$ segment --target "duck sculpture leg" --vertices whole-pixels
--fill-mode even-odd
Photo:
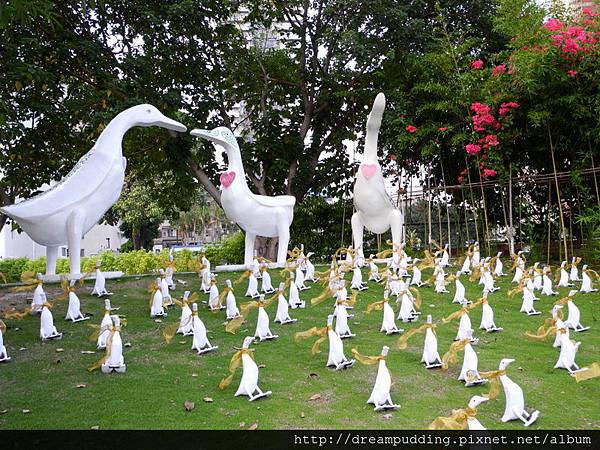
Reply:
[[[56,268],[57,260],[58,256],[59,246],[46,246],[46,275],[56,275]]]
[[[83,156],[65,178],[40,194],[17,204],[3,207],[0,211],[18,223],[25,232],[37,243],[47,248],[47,266],[48,274],[55,274],[57,250],[59,246],[67,244],[69,248],[71,278],[80,273],[80,259],[81,241],[85,234],[100,220],[105,213],[120,197],[125,177],[126,161],[122,154],[122,140],[128,129],[137,126],[160,126],[174,131],[185,132],[187,127],[166,117],[152,105],[142,104],[130,108],[122,112],[109,122],[98,138],[93,148]]]

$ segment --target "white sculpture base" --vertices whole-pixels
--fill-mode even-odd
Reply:
[[[214,272],[229,272],[244,271],[250,268],[243,264],[228,264],[226,265],[220,265],[215,267]],[[268,264],[268,268],[271,269],[283,268],[285,264],[270,263],[272,264]]]
[[[42,275],[43,282],[48,283],[57,283],[61,281],[61,277],[65,275],[64,273],[60,275]],[[106,279],[111,279],[120,278],[124,276],[124,272],[120,271],[113,271],[109,272],[102,272]],[[72,279],[78,280],[82,274],[66,274],[68,280],[74,280]],[[91,280],[96,278],[95,273],[86,278],[86,280]]]

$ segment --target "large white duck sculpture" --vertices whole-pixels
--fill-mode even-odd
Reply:
[[[383,175],[378,160],[377,149],[378,135],[385,106],[385,97],[383,93],[378,93],[367,121],[367,127],[364,152],[362,162],[357,173],[354,188],[354,205],[357,211],[352,215],[351,222],[354,244],[360,257],[364,257],[363,252],[363,235],[365,227],[373,233],[382,234],[391,228],[392,242],[396,245],[401,244],[404,219],[402,214],[393,204],[386,190]]]
[[[121,142],[126,132],[134,126],[160,126],[174,131],[185,132],[187,128],[182,124],[166,117],[154,105],[142,104],[130,108],[120,113],[107,125],[98,138],[94,147],[79,160],[66,177],[46,191],[17,204],[0,208],[0,211],[16,221],[20,226],[36,243],[47,247],[46,275],[55,275],[59,247],[66,244],[69,248],[71,275],[80,274],[80,251],[82,238],[101,218],[110,207],[119,199],[124,181],[126,161],[122,154]]]
[[[257,236],[268,237],[278,237],[278,248],[277,265],[281,266],[285,264],[290,235],[289,229],[293,219],[295,197],[286,195],[273,197],[253,194],[250,190],[247,183],[238,143],[232,131],[225,127],[219,127],[212,130],[194,129],[189,134],[209,140],[215,145],[219,145],[224,148],[227,154],[228,164],[227,171],[220,174],[221,190],[221,205],[228,219],[239,225],[245,231],[245,252],[244,265],[248,268],[252,265],[254,253],[255,240]]]

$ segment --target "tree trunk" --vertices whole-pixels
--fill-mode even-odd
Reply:
[[[2,230],[8,219],[8,216],[5,215],[0,213],[0,231]]]
[[[190,157],[187,159],[187,163],[192,172],[193,176],[199,181],[211,196],[219,206],[221,206],[220,193],[219,189],[215,186],[209,178],[205,171],[198,165],[196,161]]]
[[[141,249],[141,235],[140,231],[136,228],[132,228],[132,239],[134,247],[134,250],[138,250]]]

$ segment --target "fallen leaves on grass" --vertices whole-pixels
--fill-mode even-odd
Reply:
[[[82,383],[78,384],[77,383],[76,388],[86,388],[87,386],[86,384]]]
[[[258,423],[254,422],[256,423],[251,424],[247,429],[248,430],[256,430],[258,427]]]
[[[184,403],[184,410],[189,412],[195,408],[195,403],[191,401],[187,400]]]
[[[305,418],[305,413],[303,412],[301,412],[300,415],[301,418]]]
[[[382,416],[384,420],[385,419],[387,419],[388,420],[394,417],[393,416],[391,413],[387,413]]]
[[[209,397],[205,397],[204,396],[203,401],[207,403],[211,403],[214,402],[213,398]]]
[[[265,364],[262,364],[258,365],[258,367],[259,369],[266,368],[266,365]]]
[[[310,373],[309,373],[308,377],[312,379],[316,379],[320,376],[316,373],[312,372]]]
[[[64,352],[64,349],[62,348],[56,348],[55,350],[57,353]]]
[[[97,425],[90,427],[91,430],[99,430],[100,427]]]
[[[23,409],[22,412],[23,414],[27,414],[31,412],[29,409]]]
[[[82,349],[81,354],[93,354],[97,353],[95,351],[83,350]]]
[[[311,395],[308,400],[311,401],[315,401],[321,399],[321,394],[317,393],[312,395]]]

